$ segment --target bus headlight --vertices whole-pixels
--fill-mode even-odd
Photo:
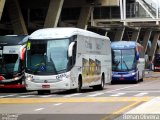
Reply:
[[[33,80],[31,76],[29,76],[25,78],[27,79],[25,80],[29,80],[29,81]]]
[[[14,80],[19,80],[21,78],[19,77],[15,77]]]
[[[131,73],[131,75],[135,75],[137,73]]]

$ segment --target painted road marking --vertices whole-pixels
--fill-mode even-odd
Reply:
[[[111,120],[116,118],[121,114],[130,109],[136,106],[142,102],[140,101],[136,101],[138,102],[135,102],[118,110],[118,111],[111,113],[111,115],[107,116],[100,120]]]
[[[153,90],[149,91],[145,91],[141,90],[143,91],[137,90],[133,91],[121,91],[119,92],[128,93],[137,93],[138,91],[138,93],[142,92],[151,93],[159,93],[160,91],[153,91],[155,90],[151,91]],[[118,93],[116,92],[109,92],[112,93]]]
[[[0,96],[0,98],[11,97],[18,95],[19,94],[9,94],[11,95]]]
[[[94,93],[96,94],[88,95],[90,97],[94,97],[105,94],[103,93]]]
[[[43,98],[51,97],[55,97],[57,95],[45,95],[43,96],[39,96]]]
[[[76,94],[66,95],[62,97],[67,97],[68,98],[69,97],[78,96],[82,94],[83,93],[74,93]]]
[[[0,98],[4,98],[6,96],[0,96]]]
[[[40,111],[44,109],[45,108],[39,108],[37,109],[33,110],[35,111]]]
[[[127,93],[118,93],[116,94],[111,95],[109,96],[116,97],[121,96]]]
[[[160,97],[157,97],[153,99],[140,105],[133,109],[127,112],[126,114],[160,114]],[[149,109],[146,109],[147,108]]]
[[[137,96],[141,97],[139,96],[143,96],[149,93],[143,92],[135,95],[133,96],[135,96],[139,97]]]
[[[36,95],[25,95],[24,96],[20,96],[18,97],[23,98],[32,97]]]
[[[135,85],[125,87],[112,90],[105,92],[106,93],[114,92],[117,91],[130,88],[137,86],[139,86],[139,84]]]
[[[5,95],[5,97],[12,97],[17,95],[19,94],[12,94],[8,95]]]
[[[62,103],[56,103],[58,104],[54,104],[54,106],[58,106],[64,104]]]
[[[134,102],[138,101],[145,102],[152,99],[153,98],[155,97],[144,96],[146,97],[80,97],[64,98],[60,97],[54,98],[1,98],[0,100],[0,104],[20,104],[35,103],[35,104],[38,103],[72,103],[93,102]]]

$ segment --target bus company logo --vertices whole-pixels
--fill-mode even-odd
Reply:
[[[56,78],[56,79],[60,79],[64,77],[68,77],[67,76],[66,74],[59,74],[61,75],[57,75]]]
[[[104,43],[102,42],[96,42],[96,49],[100,50],[101,49],[103,48]]]
[[[15,49],[11,49],[10,51],[9,49],[9,53],[15,53],[17,51]]]
[[[48,81],[46,80],[44,80],[44,83],[48,83]]]

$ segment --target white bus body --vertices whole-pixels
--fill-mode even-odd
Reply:
[[[26,77],[25,81],[27,90],[37,90],[38,93],[45,92],[45,90],[62,89],[76,89],[79,93],[82,87],[91,86],[97,86],[96,88],[103,89],[105,83],[109,83],[111,80],[111,52],[110,41],[108,37],[102,36],[98,34],[84,30],[76,28],[49,28],[47,29],[41,29],[36,31],[30,35],[27,45],[26,56],[26,71],[25,75]],[[43,56],[45,57],[45,61],[41,60]],[[35,57],[41,54],[42,57]]]

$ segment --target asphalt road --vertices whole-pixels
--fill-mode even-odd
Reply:
[[[52,91],[52,93],[48,95],[38,95],[36,91],[25,92],[13,91],[0,91],[0,120],[7,120],[11,119],[20,120],[84,120],[89,119],[95,120],[99,120],[118,119],[120,115],[128,113],[135,113],[135,110],[140,113],[146,111],[145,115],[150,113],[149,109],[153,109],[152,110],[154,114],[154,111],[159,111],[158,114],[160,113],[159,107],[160,99],[159,100],[160,92],[160,78],[158,77],[154,78],[154,74],[152,77],[149,77],[142,82],[137,84],[131,83],[126,83],[120,84],[120,83],[112,85],[108,84],[105,85],[105,89],[101,91],[96,91],[91,88],[84,88],[81,93],[76,93],[72,90],[64,91]]]

